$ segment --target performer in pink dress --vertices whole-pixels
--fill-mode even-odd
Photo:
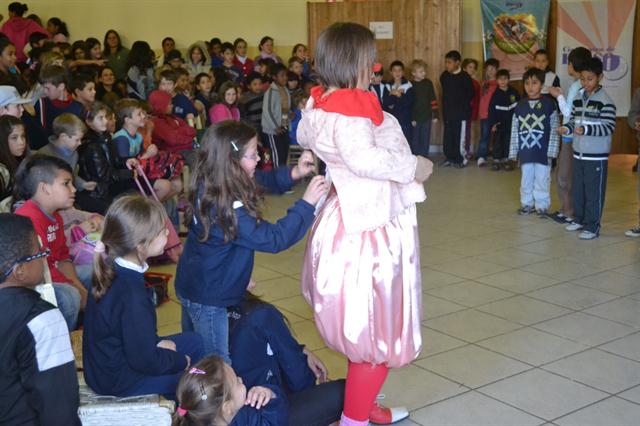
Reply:
[[[303,111],[297,134],[300,145],[313,150],[327,165],[327,175],[332,187],[316,218],[308,240],[302,274],[302,293],[313,309],[317,328],[329,347],[346,355],[349,362],[341,426],[367,425],[375,399],[385,380],[389,369],[408,365],[421,351],[421,282],[416,204],[426,198],[422,184],[432,172],[433,164],[423,157],[413,155],[396,119],[383,111],[375,94],[367,90],[375,57],[375,45],[373,33],[363,26],[352,23],[335,23],[321,33],[316,48],[316,69],[321,85],[313,89],[307,106]]]

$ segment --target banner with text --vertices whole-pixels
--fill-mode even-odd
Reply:
[[[561,81],[561,85],[565,88],[574,80],[568,75],[567,66],[569,52],[575,47],[584,46],[591,50],[594,55],[599,57],[603,60],[604,70],[604,76],[601,83],[616,104],[618,116],[627,116],[630,104],[634,19],[635,14],[636,0],[618,0],[614,1],[600,0],[559,0],[558,5],[558,28],[557,41],[556,72]]]
[[[500,61],[500,67],[508,69],[511,75],[511,79],[520,79],[532,61],[534,52],[546,47],[550,5],[550,0],[481,0],[484,54],[485,59],[494,58]]]

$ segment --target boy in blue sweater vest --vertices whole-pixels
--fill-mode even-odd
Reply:
[[[512,122],[509,160],[520,160],[522,175],[520,192],[521,196],[521,207],[517,212],[522,215],[532,214],[535,210],[540,216],[545,216],[550,204],[550,168],[551,159],[556,158],[559,150],[558,142],[559,136],[555,130],[558,125],[558,115],[556,111],[554,102],[550,97],[542,96],[542,86],[545,78],[544,71],[532,67],[523,75],[523,79],[527,98],[522,99],[516,106]]]
[[[600,84],[603,76],[603,64],[599,58],[593,57],[579,74],[583,88],[574,101],[570,119],[560,130],[563,135],[573,134],[572,195],[575,214],[575,220],[565,228],[569,231],[583,230],[579,235],[579,239],[590,240],[598,237],[601,225],[601,218],[604,205],[609,154],[611,147],[611,137],[615,129],[616,106]]]

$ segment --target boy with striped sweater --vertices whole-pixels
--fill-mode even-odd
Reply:
[[[601,220],[605,197],[609,153],[611,148],[611,137],[615,129],[616,119],[616,108],[612,100],[600,84],[603,74],[603,64],[599,58],[593,57],[579,74],[583,88],[574,101],[570,121],[558,130],[564,135],[573,134],[573,151],[572,192],[575,220],[565,228],[568,232],[582,230],[579,239],[590,240],[598,237],[601,226]]]

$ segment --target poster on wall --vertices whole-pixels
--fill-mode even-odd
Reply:
[[[546,48],[550,4],[550,0],[481,0],[484,58],[494,58],[500,61],[500,67],[508,69],[511,74],[511,79],[520,79],[532,61],[533,55],[537,50]]]
[[[594,55],[603,59],[604,76],[601,83],[616,104],[618,116],[627,116],[630,104],[634,20],[636,4],[636,0],[618,0],[614,1],[600,0],[560,0],[558,4],[558,22],[556,72],[560,79],[562,87],[567,87],[573,80],[568,74],[567,70],[568,54],[575,47],[584,46],[591,50]]]

